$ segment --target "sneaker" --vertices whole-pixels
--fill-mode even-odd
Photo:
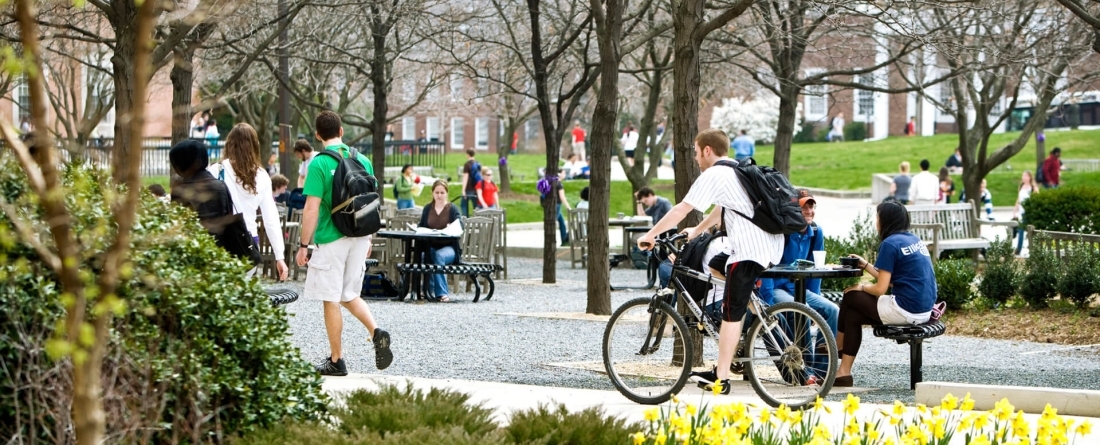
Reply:
[[[708,371],[694,372],[696,371],[691,372],[689,379],[700,383],[708,385],[719,379],[716,377],[716,367],[712,367],[712,369]]]
[[[344,359],[339,359],[335,362],[331,362],[331,357],[327,357],[323,362],[316,365],[316,369],[321,375],[328,376],[346,376],[348,373]]]
[[[722,395],[727,395],[730,393],[731,383],[730,379],[725,379],[720,381],[721,387],[721,391],[718,393]],[[706,391],[713,392],[713,388],[714,382],[706,385],[704,388]]]
[[[391,364],[393,359],[393,355],[390,349],[390,336],[387,331],[385,331],[379,328],[376,328],[372,340],[375,350],[377,369],[382,370],[386,369]]]

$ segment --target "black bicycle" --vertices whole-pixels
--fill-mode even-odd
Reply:
[[[609,319],[603,338],[603,357],[606,370],[614,386],[630,400],[644,404],[663,403],[682,390],[693,368],[692,363],[702,363],[702,357],[717,357],[718,325],[722,322],[707,315],[685,289],[681,279],[695,279],[723,285],[723,279],[698,272],[682,264],[676,242],[687,237],[683,233],[656,239],[657,247],[662,254],[673,252],[677,254],[669,287],[660,289],[651,297],[631,300],[619,307]],[[733,373],[742,373],[762,399],[773,407],[783,404],[795,409],[812,404],[817,398],[826,396],[833,386],[838,364],[837,346],[830,329],[822,317],[806,305],[792,302],[767,306],[754,291],[748,308],[753,320],[744,334],[731,368]],[[696,351],[689,333],[693,330],[711,339],[702,341],[703,350]],[[687,321],[676,310],[676,304],[684,304],[693,315]],[[708,364],[698,369],[710,369]]]

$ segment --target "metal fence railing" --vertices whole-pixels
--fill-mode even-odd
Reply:
[[[445,143],[440,142],[394,141],[386,141],[385,146],[386,165],[391,167],[409,164],[416,166],[429,166],[438,171],[446,171]],[[372,151],[372,142],[356,144],[352,146],[370,158]]]
[[[142,177],[166,176],[170,175],[169,151],[171,146],[171,137],[147,137],[142,140],[143,149],[140,173]],[[96,138],[87,140],[82,153],[65,149],[58,150],[63,161],[70,162],[77,160],[104,169],[110,169],[115,145],[115,138]],[[207,144],[210,161],[220,159],[225,140],[210,139],[203,141]]]

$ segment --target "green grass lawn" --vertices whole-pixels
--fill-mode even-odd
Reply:
[[[958,135],[945,134],[928,137],[898,137],[872,142],[812,143],[795,144],[792,148],[791,163],[791,180],[795,185],[838,190],[869,190],[873,173],[894,173],[901,161],[909,161],[917,172],[920,159],[929,159],[936,172],[957,145]],[[508,161],[513,174],[512,193],[501,195],[502,206],[507,209],[509,222],[535,222],[543,219],[536,185],[538,168],[545,166],[545,154],[518,154],[509,156]],[[1023,150],[986,178],[995,206],[1010,206],[1014,204],[1020,174],[1023,169],[1034,169],[1034,137]],[[1100,131],[1049,131],[1046,143],[1047,151],[1057,146],[1062,148],[1064,159],[1100,159]],[[630,184],[626,181],[616,181],[612,183],[610,213],[633,213]],[[1100,184],[1100,172],[1079,172],[1067,171],[1062,174],[1063,185]],[[465,153],[448,153],[445,172],[436,172],[454,178],[457,167],[466,161]],[[588,185],[588,181],[564,181],[567,199],[575,207],[581,189]],[[659,180],[650,185],[658,194],[674,202],[674,181]],[[771,164],[774,151],[772,146],[758,146],[757,157],[763,164]],[[1012,140],[1018,133],[995,134],[991,139],[991,147],[997,147]],[[484,165],[496,165],[496,152],[479,152],[476,158]],[[168,177],[144,177],[145,186],[156,182],[168,187]],[[416,200],[419,207],[431,200],[430,190],[425,190]],[[449,190],[451,199],[459,196],[459,185],[451,184]],[[957,189],[961,191],[961,177],[954,176]],[[385,197],[393,199],[391,192],[387,189]]]

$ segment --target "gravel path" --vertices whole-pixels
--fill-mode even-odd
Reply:
[[[510,262],[510,281],[499,281],[492,301],[471,304],[472,294],[458,294],[454,304],[418,304],[403,302],[367,302],[382,327],[391,333],[395,360],[383,374],[435,378],[451,378],[537,385],[614,390],[606,375],[545,365],[550,362],[601,361],[600,349],[605,322],[522,317],[507,313],[584,312],[586,304],[585,271],[570,269],[567,261],[558,261],[557,285],[540,284],[542,261],[514,257]],[[924,342],[924,379],[999,385],[1034,386],[1100,390],[1100,347],[1069,350],[1057,345],[951,336],[947,335]],[[909,370],[908,346],[873,337],[868,329],[854,370],[857,386],[882,388],[860,396],[867,402],[913,401],[914,393],[908,389]],[[329,355],[320,303],[299,301],[286,306],[294,342],[307,360],[318,361]],[[344,310],[344,348],[349,372],[378,374],[363,326]],[[612,272],[613,283],[636,283],[644,280],[644,271],[618,269]],[[650,295],[645,291],[612,292],[612,309],[631,299]],[[275,286],[302,291],[301,281]]]

